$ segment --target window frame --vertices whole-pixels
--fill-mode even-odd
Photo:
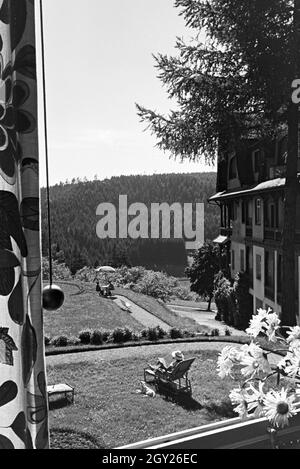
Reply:
[[[253,174],[254,173],[255,175],[259,173],[259,167],[261,156],[261,150],[259,149],[257,149],[252,152]]]
[[[240,270],[241,272],[245,272],[245,251],[242,247],[240,250]]]
[[[262,281],[262,255],[260,254],[256,254],[256,270],[255,274],[256,276],[256,280],[261,281]],[[259,269],[258,267],[259,265]]]
[[[228,174],[229,180],[233,180],[237,178],[238,177],[237,166],[237,159],[236,155],[232,157],[231,156],[229,163],[229,170]]]
[[[256,198],[255,201],[255,225],[260,226],[261,226],[262,222],[262,199],[260,198]]]
[[[233,248],[231,251],[231,270],[235,271],[235,251]]]

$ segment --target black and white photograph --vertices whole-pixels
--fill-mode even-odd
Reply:
[[[300,449],[300,0],[0,0],[0,450],[48,450],[50,456],[65,450],[88,450],[86,462],[136,467],[140,464],[200,464],[204,450],[243,449]]]

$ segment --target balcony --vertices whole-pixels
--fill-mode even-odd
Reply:
[[[223,236],[231,237],[232,235],[232,228],[228,228],[222,227],[220,229],[220,234]]]
[[[277,242],[281,242],[282,238],[282,230],[273,228],[265,227],[264,232],[264,238],[265,240],[269,240]]]
[[[277,229],[273,228],[265,227],[264,232],[264,239],[267,240],[274,241],[278,243],[280,243],[282,240],[282,229]],[[300,244],[300,231],[297,230],[295,234],[295,242],[296,244]]]
[[[252,226],[246,226],[246,238],[252,238],[253,236],[253,230]]]
[[[272,179],[282,178],[286,177],[286,166],[282,165],[278,166],[271,166],[269,170],[269,178]]]
[[[243,422],[237,418],[223,421],[179,432],[121,447],[116,449],[124,449],[128,450],[139,449],[152,449],[157,451],[157,449],[179,449],[183,450],[190,449],[198,450],[203,449],[272,449],[271,438],[267,430],[269,425],[266,419],[262,418],[254,420],[250,419]],[[300,410],[290,421],[290,425],[286,428],[278,431],[275,442],[281,447],[292,448],[291,442],[293,442],[295,450],[299,446],[298,439],[299,441],[300,420]]]

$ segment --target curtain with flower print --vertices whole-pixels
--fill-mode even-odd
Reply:
[[[42,311],[41,304],[41,278],[38,155],[37,114],[37,96],[35,44],[34,0],[0,0],[0,449],[42,449],[48,447],[48,415],[45,374]]]

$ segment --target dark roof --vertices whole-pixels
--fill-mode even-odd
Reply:
[[[246,188],[239,188],[228,191],[219,192],[210,198],[209,201],[226,200],[232,198],[245,196],[254,194],[262,192],[266,192],[276,190],[280,190],[284,189],[285,183],[285,178],[278,178],[262,182]]]

